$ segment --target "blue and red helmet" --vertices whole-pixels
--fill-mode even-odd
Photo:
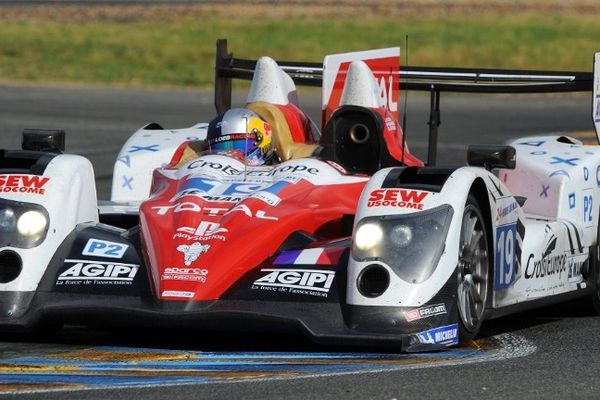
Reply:
[[[208,128],[207,137],[208,144],[211,151],[228,154],[232,154],[247,160],[248,164],[253,165],[262,165],[270,162],[273,157],[273,144],[271,132],[271,126],[257,114],[251,110],[239,108],[233,108],[219,115],[211,121]]]

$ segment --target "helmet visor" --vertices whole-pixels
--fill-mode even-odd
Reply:
[[[235,134],[224,135],[211,140],[209,140],[209,146],[212,151],[228,151],[235,150],[240,151],[246,154],[250,153],[255,147],[256,135],[252,133],[241,133]]]

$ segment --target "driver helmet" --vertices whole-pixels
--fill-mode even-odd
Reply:
[[[270,163],[274,155],[271,128],[270,124],[265,121],[257,114],[251,110],[240,108],[233,108],[219,115],[209,123],[207,135],[207,140],[210,150],[220,153],[232,155],[246,159],[249,165],[261,165]]]

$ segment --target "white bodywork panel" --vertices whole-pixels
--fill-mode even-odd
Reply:
[[[141,128],[132,135],[123,146],[114,165],[111,198],[115,202],[124,202],[139,201],[148,198],[152,179],[152,171],[167,164],[171,159],[179,146],[186,141],[206,139],[208,123],[199,123],[189,128],[172,130]]]
[[[573,139],[556,136],[522,138],[511,143],[517,150],[516,166],[514,170],[499,169],[496,175],[478,167],[463,167],[456,170],[448,177],[439,193],[408,189],[405,195],[420,199],[419,204],[369,205],[368,200],[374,190],[382,190],[384,180],[391,169],[382,170],[375,174],[363,191],[355,220],[355,227],[363,217],[407,214],[428,210],[443,204],[450,204],[454,211],[443,253],[435,271],[429,278],[418,284],[403,281],[390,266],[377,262],[388,270],[391,282],[387,292],[376,298],[367,298],[360,294],[356,287],[357,278],[363,269],[374,261],[359,262],[350,257],[348,271],[347,302],[354,305],[403,306],[417,307],[429,301],[456,272],[462,215],[469,191],[476,179],[481,179],[487,188],[487,198],[478,198],[479,205],[489,202],[490,214],[489,220],[493,254],[489,254],[491,281],[493,286],[492,305],[497,308],[581,289],[587,286],[580,272],[589,255],[589,247],[596,242],[600,203],[600,148],[596,146],[585,146]],[[523,208],[514,196],[527,197]]]
[[[30,175],[25,176],[46,180],[43,186],[43,192],[35,193],[17,193],[3,192],[2,197],[9,200],[43,205],[49,215],[49,226],[46,238],[41,244],[30,249],[7,247],[0,249],[0,251],[9,249],[16,252],[22,259],[23,268],[19,278],[7,283],[0,283],[0,291],[35,291],[52,257],[65,238],[78,224],[86,222],[98,222],[97,202],[94,175],[91,163],[83,157],[74,155],[58,155],[51,160],[42,176]],[[24,175],[22,174],[7,174],[3,177],[13,175]]]

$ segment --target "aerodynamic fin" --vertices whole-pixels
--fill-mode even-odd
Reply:
[[[323,65],[322,120],[323,128],[332,114],[340,105],[343,90],[348,77],[348,71],[353,61],[363,61],[373,73],[377,86],[377,94],[380,100],[379,104],[386,109],[398,120],[399,84],[400,47],[373,50],[330,55],[325,57]]]
[[[289,75],[283,71],[273,59],[263,56],[257,60],[256,66],[247,99],[247,103],[259,102],[265,102],[273,104],[284,105],[291,103],[298,106],[298,98],[295,84]]]
[[[383,106],[378,94],[378,88],[376,80],[368,66],[362,61],[353,61],[350,65],[344,85],[340,101],[340,106],[347,105],[361,106],[369,108],[375,108]]]

